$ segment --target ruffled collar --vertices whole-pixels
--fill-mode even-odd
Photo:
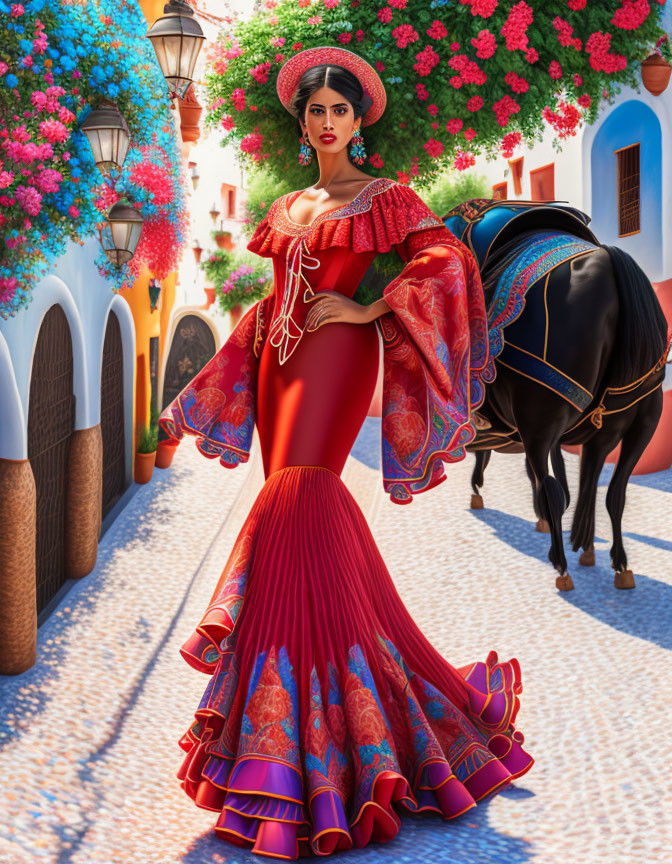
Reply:
[[[355,252],[387,252],[396,244],[401,243],[409,232],[434,227],[444,227],[444,223],[430,210],[413,190],[388,178],[376,178],[363,188],[351,202],[323,212],[306,226],[291,220],[288,209],[304,189],[289,193],[274,201],[246,247],[264,258],[283,254],[301,238],[312,253],[339,245]]]

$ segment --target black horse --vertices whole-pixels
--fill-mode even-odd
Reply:
[[[581,409],[553,389],[497,358],[497,378],[487,387],[485,401],[479,412],[491,426],[481,430],[468,449],[476,453],[476,464],[472,477],[472,507],[483,506],[479,492],[492,450],[525,452],[527,469],[533,486],[535,510],[539,519],[537,530],[550,530],[549,559],[558,572],[555,585],[562,591],[574,588],[564,552],[561,521],[570,499],[560,446],[564,444],[582,444],[579,494],[570,537],[574,550],[582,549],[581,564],[594,565],[595,500],[599,475],[609,452],[621,443],[620,456],[609,485],[606,502],[613,529],[611,556],[616,588],[631,588],[635,585],[623,545],[621,527],[627,484],[633,469],[653,435],[661,415],[668,325],[649,279],[631,256],[616,247],[596,245],[595,249],[557,266],[542,287],[532,286],[520,317],[504,330],[505,341],[536,360],[541,356],[540,340],[543,333],[543,356],[551,372],[580,385],[588,403]],[[527,233],[510,238],[490,255],[481,272],[487,299],[492,294],[507,262],[520,251]],[[549,474],[549,455],[555,476]]]

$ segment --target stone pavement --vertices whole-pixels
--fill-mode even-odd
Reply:
[[[379,420],[368,419],[342,475],[365,514],[406,605],[438,650],[457,667],[487,656],[489,649],[520,659],[524,685],[518,723],[537,764],[513,787],[453,821],[404,817],[396,840],[333,856],[340,861],[426,864],[669,864],[672,860],[672,749],[668,709],[672,689],[672,471],[632,479],[623,523],[626,546],[638,585],[634,591],[615,591],[609,565],[610,527],[603,501],[610,468],[604,470],[598,497],[596,568],[579,568],[576,553],[567,553],[576,590],[558,594],[547,556],[548,537],[534,532],[529,487],[520,456],[494,456],[486,474],[484,511],[469,511],[471,460],[447,467],[448,481],[403,508],[392,504],[382,491],[379,467]],[[39,631],[37,664],[21,676],[0,678],[0,775],[5,778],[0,803],[0,864],[240,864],[263,859],[222,842],[211,829],[216,814],[196,808],[174,778],[183,754],[176,743],[190,723],[208,679],[181,660],[178,650],[202,614],[237,533],[264,479],[256,446],[249,463],[230,471],[202,457],[188,438],[179,447],[172,466],[141,487],[102,539],[96,570],[76,584]],[[566,455],[570,487],[576,494],[578,458]]]

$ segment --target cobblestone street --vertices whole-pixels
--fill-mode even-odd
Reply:
[[[635,591],[616,591],[609,563],[611,528],[603,500],[612,466],[605,467],[598,492],[595,568],[582,568],[564,536],[575,591],[559,594],[547,556],[548,536],[535,533],[530,490],[521,456],[494,455],[486,474],[483,511],[469,510],[472,458],[446,468],[448,481],[404,507],[394,506],[383,492],[379,464],[380,421],[368,418],[342,476],[363,510],[405,604],[437,649],[456,667],[485,658],[491,649],[520,661],[524,686],[517,724],[536,763],[514,786],[455,820],[404,817],[396,840],[333,856],[340,861],[433,864],[669,864],[672,859],[672,744],[668,709],[672,691],[672,471],[631,478],[623,524],[626,548],[637,583]],[[220,840],[211,829],[217,814],[196,808],[174,777],[183,757],[177,742],[188,727],[208,680],[181,659],[178,649],[200,619],[235,538],[264,480],[257,444],[249,463],[230,471],[200,455],[190,437],[182,442],[168,471],[156,470],[150,484],[140,487],[102,539],[95,571],[74,585],[39,631],[37,664],[21,676],[0,678],[0,774],[5,778],[0,814],[0,863],[7,864],[235,864],[262,860]],[[569,529],[578,480],[578,457],[565,454],[573,500],[564,520]]]

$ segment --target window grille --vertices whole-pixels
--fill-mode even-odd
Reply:
[[[619,236],[622,237],[637,233],[641,230],[640,225],[640,144],[638,143],[616,151],[618,162],[618,202]]]

